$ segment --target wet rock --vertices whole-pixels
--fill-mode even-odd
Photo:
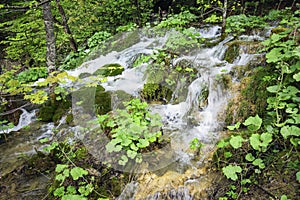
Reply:
[[[105,65],[98,69],[92,74],[95,76],[96,76],[100,75],[105,77],[110,76],[114,76],[119,75],[124,71],[124,67],[119,64],[115,63],[116,64],[109,64]]]
[[[92,74],[85,72],[86,73],[81,73],[79,76],[80,79],[82,79],[92,76]]]
[[[167,103],[170,101],[172,94],[172,93],[171,89],[165,86],[155,83],[146,83],[144,86],[142,91],[141,92],[141,97],[147,101],[149,102],[154,101],[161,101],[165,103]]]

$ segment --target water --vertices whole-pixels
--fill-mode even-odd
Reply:
[[[144,199],[161,199],[166,198],[192,200],[191,189],[193,185],[201,184],[201,178],[206,173],[199,173],[199,168],[210,154],[215,144],[220,137],[220,132],[224,127],[224,113],[228,100],[231,96],[222,79],[222,75],[228,75],[234,66],[246,66],[257,54],[249,54],[246,49],[241,48],[240,56],[231,64],[223,60],[226,51],[228,47],[226,44],[234,38],[228,37],[211,48],[200,48],[184,55],[180,55],[172,62],[176,63],[183,59],[191,61],[198,71],[198,77],[186,88],[187,92],[186,98],[182,102],[175,103],[174,99],[178,91],[179,86],[174,90],[173,97],[169,104],[164,105],[155,103],[150,105],[151,112],[157,113],[162,117],[164,137],[168,137],[171,140],[169,145],[153,152],[143,154],[143,159],[147,164],[136,166],[135,172],[138,173],[139,181],[135,182],[129,183],[118,199],[134,199],[134,196],[143,196]],[[147,63],[132,69],[130,65],[135,57],[140,54],[151,54],[158,48],[162,48],[168,38],[169,32],[163,36],[159,37],[148,37],[144,34],[139,35],[141,41],[120,52],[112,51],[106,55],[101,55],[97,58],[87,62],[75,70],[69,71],[69,75],[78,76],[82,73],[93,73],[103,65],[108,64],[117,63],[124,66],[125,70],[122,74],[114,77],[108,77],[108,81],[100,84],[108,91],[114,92],[121,90],[135,97],[139,96],[147,77],[146,73]],[[90,141],[90,138],[80,133],[80,126],[83,119],[89,119],[95,116],[82,113],[78,114],[81,108],[73,97],[73,111],[74,119],[78,121],[77,126],[70,128],[86,146],[89,151],[97,158],[98,154],[104,154],[102,150],[95,145],[95,141]],[[40,150],[41,146],[35,146],[38,140],[46,137],[51,140],[53,135],[52,130],[54,126],[52,123],[41,126],[38,133],[31,135],[36,139],[28,140],[30,148],[26,148],[22,153],[32,154],[36,148]],[[214,26],[199,30],[202,36],[209,39],[218,39],[220,31],[220,27]],[[9,131],[16,131],[29,124],[34,120],[34,112],[29,113],[24,109],[20,122],[16,128]],[[204,144],[200,156],[191,151],[189,147],[191,142],[195,137]],[[248,37],[244,36],[240,38],[248,41],[257,40],[261,40],[258,35]],[[82,86],[84,82],[91,81],[91,78],[85,78],[83,82],[75,83],[74,88],[78,88]],[[85,98],[91,99],[95,98],[95,92],[90,92]],[[146,174],[152,177],[150,182],[145,182],[146,178],[140,178]],[[13,149],[7,153],[17,155],[20,149]],[[112,98],[112,105],[119,104],[113,100],[119,98]],[[166,188],[171,182],[174,183],[172,187]],[[120,170],[127,170],[116,166],[112,166]],[[163,175],[155,175],[159,170]],[[62,119],[59,126],[66,122]],[[90,107],[93,107],[93,101],[91,101]],[[147,184],[153,185],[153,187],[147,187]],[[4,161],[1,157],[1,162],[10,162]],[[147,194],[145,197],[141,194]]]
[[[18,125],[17,125],[10,129],[4,130],[0,130],[0,134],[3,133],[9,133],[14,131],[18,131],[22,128],[29,125],[30,124],[36,120],[36,110],[34,110],[30,112],[26,111],[25,109],[21,108],[22,114],[20,116],[19,120]]]

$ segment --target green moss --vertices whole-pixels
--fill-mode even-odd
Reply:
[[[55,106],[49,106],[51,105],[47,106],[48,105],[41,107],[38,112],[37,115],[38,119],[40,119],[40,121],[47,122],[52,122],[52,118],[55,112]]]
[[[124,67],[119,64],[115,63],[113,64],[108,64],[103,66],[95,71],[95,72],[92,74],[96,76],[101,75],[105,77],[110,76],[114,76],[119,75],[124,71]]]
[[[81,73],[79,76],[80,79],[83,79],[92,75],[93,74],[87,73]]]
[[[226,51],[224,59],[225,60],[230,63],[233,63],[235,59],[239,56],[239,44],[233,43],[229,43],[228,46],[229,46],[227,50]]]
[[[96,113],[102,115],[107,113],[112,110],[111,105],[111,96],[110,92],[105,92],[105,89],[101,86],[97,86],[95,96],[95,103]]]
[[[137,43],[140,41],[139,30],[135,30],[135,31],[124,33],[117,34],[114,38],[114,42],[112,42],[111,47],[111,49],[118,52],[122,51],[127,48],[128,48]]]
[[[147,101],[161,101],[165,103],[169,102],[172,96],[172,92],[168,87],[155,83],[146,83],[144,86],[142,91],[141,92],[141,97]]]
[[[73,121],[74,117],[73,114],[68,114],[66,118],[66,123],[70,125],[74,124],[73,123]]]

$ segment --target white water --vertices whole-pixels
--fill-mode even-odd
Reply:
[[[31,111],[31,112],[26,111],[25,109],[21,108],[22,114],[20,116],[19,120],[18,125],[17,125],[10,129],[4,130],[0,130],[0,134],[7,133],[9,133],[13,131],[18,131],[22,128],[29,125],[31,123],[36,120],[36,110]]]
[[[228,37],[216,46],[211,48],[201,48],[188,55],[182,55],[175,59],[174,63],[184,59],[192,61],[198,70],[198,77],[189,85],[186,100],[179,103],[163,105],[157,104],[151,105],[151,111],[160,115],[164,124],[163,130],[170,139],[171,147],[162,150],[163,154],[168,154],[156,163],[156,165],[149,168],[146,167],[139,172],[146,170],[153,171],[167,167],[173,163],[180,163],[175,170],[180,171],[182,166],[187,166],[196,168],[200,163],[196,163],[192,162],[194,156],[189,150],[189,144],[192,139],[197,138],[203,143],[208,146],[214,146],[215,142],[219,139],[219,133],[223,126],[222,114],[225,110],[228,99],[230,96],[229,92],[224,89],[222,82],[218,81],[220,75],[225,74],[230,72],[232,67],[236,65],[246,65],[252,60],[255,55],[247,54],[247,52],[242,52],[232,65],[223,60],[224,54],[227,48],[226,43],[232,40],[234,37]],[[113,91],[122,90],[131,95],[138,97],[141,90],[146,80],[145,71],[147,64],[132,69],[128,64],[136,54],[150,54],[158,48],[162,47],[166,41],[168,34],[162,37],[149,38],[142,36],[141,41],[134,45],[120,52],[113,51],[105,56],[100,56],[96,59],[85,63],[80,67],[68,73],[76,77],[85,72],[92,73],[105,64],[117,63],[125,67],[125,71],[120,75],[113,77],[109,77],[107,82],[101,85],[108,91]],[[187,189],[183,187],[173,191],[168,194],[176,199],[192,199]],[[203,30],[199,30],[203,37],[213,39],[219,35],[219,27],[214,27]],[[130,183],[119,199],[131,199],[137,186],[136,183]],[[199,96],[201,96],[204,88],[207,88],[208,92],[207,104],[199,109]],[[91,143],[79,135],[79,138],[82,139],[88,149],[91,148],[91,152],[95,152],[95,146],[89,147]],[[52,138],[52,131],[44,131],[43,135],[39,136],[39,139],[46,137]],[[151,162],[151,159],[155,159],[149,154],[145,154],[142,159]],[[159,199],[161,194],[157,193],[147,199]],[[245,40],[260,40],[256,37],[244,37]],[[77,102],[73,102],[73,114],[76,115],[75,111],[77,107]],[[23,111],[23,114],[29,118],[30,114]],[[84,81],[89,81],[90,78],[85,78]],[[85,98],[94,98],[94,96],[88,96]],[[203,156],[209,152],[203,152]],[[77,127],[74,131],[76,136]]]

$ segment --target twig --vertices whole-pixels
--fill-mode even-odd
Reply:
[[[2,116],[14,113],[15,112],[18,110],[19,110],[31,104],[29,103],[26,104],[12,110],[2,113],[0,113],[0,116]]]

